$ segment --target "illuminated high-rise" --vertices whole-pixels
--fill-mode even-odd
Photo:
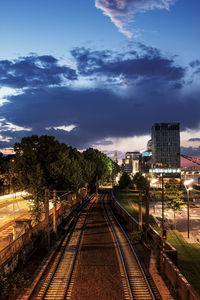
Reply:
[[[177,168],[179,173],[180,165],[180,124],[178,123],[155,123],[152,127],[152,162],[153,168],[157,168],[161,167],[167,169],[171,169],[172,172],[176,172]]]

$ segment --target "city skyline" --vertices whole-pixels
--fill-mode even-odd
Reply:
[[[200,6],[198,1],[175,0],[143,1],[108,1],[103,0],[89,1],[56,1],[39,0],[29,2],[22,0],[17,3],[11,0],[0,4],[1,17],[0,24],[1,47],[0,58],[0,148],[2,152],[10,151],[14,144],[24,136],[45,134],[55,136],[58,140],[81,150],[90,147],[96,148],[113,157],[115,150],[123,156],[125,152],[145,149],[147,142],[150,138],[150,129],[154,122],[181,122],[181,152],[188,155],[200,155],[200,124],[199,120],[200,96],[199,78],[200,72],[200,50],[198,13]]]

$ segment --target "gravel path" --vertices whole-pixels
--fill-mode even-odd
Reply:
[[[122,285],[116,252],[115,251],[115,247],[109,230],[106,223],[101,205],[98,202],[93,208],[89,215],[83,237],[81,249],[79,256],[79,261],[76,270],[75,277],[73,281],[73,285],[71,299],[76,300],[80,299],[95,300],[101,299],[102,300],[110,300],[115,299],[120,300],[124,300]]]

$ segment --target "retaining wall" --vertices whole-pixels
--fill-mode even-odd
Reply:
[[[25,263],[36,246],[38,237],[40,232],[46,232],[46,221],[44,220],[37,225],[33,227],[28,231],[12,242],[6,247],[0,251],[0,276],[6,276],[13,272],[18,265]],[[58,207],[57,211],[57,227],[62,223],[62,221],[66,219],[72,211],[80,203],[76,203],[76,205],[74,205],[69,209],[65,207]],[[49,228],[51,234],[53,231],[53,216],[50,211],[49,222]],[[43,233],[43,242],[45,242],[44,235]]]
[[[169,282],[173,289],[176,293],[177,294],[177,298],[181,300],[199,300],[200,298],[186,279],[182,274],[180,271],[167,256],[168,255],[161,253],[161,260],[160,264],[162,272]]]
[[[170,244],[166,240],[165,246],[165,250],[164,256],[161,249],[162,240],[161,237],[156,230],[155,231],[151,225],[147,228],[143,225],[143,229],[151,243],[155,246],[160,250],[160,267],[165,278],[167,279],[177,296],[177,299],[184,300],[200,300],[200,296],[198,296],[192,287],[181,273],[179,269],[176,267],[177,263],[177,252],[175,248]],[[139,225],[137,221],[125,210],[115,198],[112,193],[112,200],[111,204],[114,210],[117,214],[122,216],[123,220],[125,220],[125,224],[126,228],[130,231],[139,231]],[[164,257],[164,262],[163,259],[163,255]]]

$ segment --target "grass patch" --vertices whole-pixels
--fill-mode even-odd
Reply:
[[[119,200],[119,202],[125,199],[125,200],[127,199],[131,200],[135,202],[138,202],[139,195],[138,191],[130,189],[126,190],[115,190],[115,195],[117,199],[118,202]]]
[[[167,240],[173,247],[177,249],[178,255],[178,268],[179,268],[181,272],[190,283],[199,295],[200,295],[200,284],[199,286],[200,278],[200,245],[196,244],[191,244],[186,241],[180,233],[176,230],[168,230],[168,236]]]
[[[136,221],[139,221],[139,214],[138,199],[139,195],[138,191],[132,190],[127,190],[129,191],[123,190],[119,191],[118,190],[115,194],[117,200],[132,216]],[[149,218],[149,224],[153,226],[153,227],[156,231],[160,231],[160,229],[152,215],[150,215]],[[143,217],[144,222],[145,220],[145,208],[143,205],[142,209]]]

